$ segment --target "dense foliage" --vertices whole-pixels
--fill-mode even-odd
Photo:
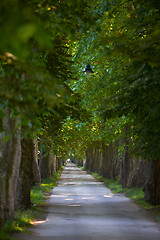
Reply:
[[[159,5],[157,1],[124,1],[100,1],[102,8],[98,8],[101,16],[96,23],[97,28],[90,29],[87,34],[84,34],[76,46],[77,50],[74,57],[81,69],[84,67],[85,63],[89,62],[93,67],[94,73],[92,77],[87,79],[81,74],[78,81],[72,81],[71,87],[82,95],[83,101],[83,106],[92,112],[93,121],[97,121],[103,125],[103,133],[106,143],[123,137],[124,128],[128,128],[128,136],[131,140],[130,143],[135,154],[138,154],[148,159],[155,159],[159,158],[160,143],[159,121],[160,104],[159,89],[159,64],[160,60],[159,49],[159,38],[160,34],[159,21]]]
[[[94,22],[94,17],[91,13],[87,1],[79,1],[78,4],[71,0],[66,3],[63,1],[52,1],[9,0],[7,1],[1,1],[0,7],[1,15],[1,27],[0,62],[0,69],[1,85],[0,89],[1,107],[0,106],[1,129],[2,131],[2,123],[4,116],[4,110],[7,106],[11,109],[13,117],[18,116],[20,125],[22,126],[23,134],[29,136],[33,137],[40,133],[47,124],[51,121],[50,125],[56,125],[50,134],[54,135],[54,129],[57,129],[61,121],[71,114],[72,115],[76,114],[76,103],[77,99],[69,88],[66,83],[74,78],[72,67],[72,57],[69,49],[71,42],[75,40],[78,33],[85,32],[89,25]]]

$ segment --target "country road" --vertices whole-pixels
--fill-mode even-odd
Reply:
[[[93,177],[72,164],[68,164],[63,171],[59,180],[57,187],[54,188],[48,203],[48,213],[46,221],[35,226],[31,235],[23,234],[15,234],[15,237],[24,240],[153,240],[160,240],[160,229],[158,224],[154,222],[147,216],[146,211],[137,206],[129,199],[122,194],[113,194],[109,189],[105,187],[103,183],[93,178]]]

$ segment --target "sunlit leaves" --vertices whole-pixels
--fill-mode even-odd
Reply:
[[[105,128],[103,123],[103,130],[101,136],[107,144],[111,141],[122,138],[123,140],[123,131],[126,125],[131,126],[128,137],[132,139],[131,143],[134,148],[134,153],[139,153],[141,156],[154,159],[159,156],[159,125],[158,121],[160,109],[159,108],[159,65],[160,60],[159,49],[159,6],[157,1],[132,1],[123,0],[119,1],[107,1],[106,6],[104,1],[100,1],[102,7],[97,11],[101,12],[101,16],[97,21],[97,28],[100,31],[95,31],[96,28],[90,29],[87,34],[83,35],[77,45],[77,52],[75,58],[79,67],[79,77],[77,81],[72,83],[71,86],[80,93],[83,99],[83,106],[92,113],[92,120],[97,119],[102,122],[106,121]],[[91,78],[87,79],[80,72],[88,62],[93,66],[95,74]]]

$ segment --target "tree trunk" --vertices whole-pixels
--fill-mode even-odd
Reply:
[[[90,168],[92,164],[93,159],[92,158],[93,153],[92,155],[93,150],[92,147],[88,147],[86,151],[85,152],[86,156],[86,160],[85,167],[87,170],[92,170]]]
[[[124,148],[123,156],[122,160],[121,169],[120,184],[121,183],[123,188],[127,187],[127,183],[129,170],[129,156],[127,144],[126,145]]]
[[[143,189],[144,191],[146,200],[153,205],[159,205],[160,203],[160,161],[159,159],[157,160],[152,162],[151,168],[149,173],[148,178],[145,184]]]
[[[30,202],[30,196],[31,186],[35,185],[39,187],[41,186],[41,179],[40,172],[38,164],[38,148],[37,141],[35,138],[34,140],[24,138],[21,143],[22,145],[22,154],[19,175],[17,186],[16,203],[16,208],[30,208],[31,203]]]
[[[95,158],[94,162],[93,171],[98,173],[98,170],[100,158],[100,152],[101,150],[96,148],[95,151],[95,157],[93,158]]]
[[[62,159],[60,158],[58,158],[58,171],[62,166]]]
[[[56,171],[57,170],[56,167],[56,155],[51,151],[50,150],[49,157],[50,171],[50,176],[54,176],[53,175]]]
[[[30,193],[33,179],[33,173],[32,169],[34,160],[34,147],[33,140],[29,138],[24,138],[22,141],[22,196],[21,203],[24,209],[27,209],[31,207]]]
[[[37,139],[34,139],[33,142],[33,156],[34,154],[33,159],[32,167],[33,173],[33,180],[32,184],[40,187],[41,185],[41,178],[40,171],[38,163],[38,144]]]
[[[113,146],[112,141],[109,146],[105,146],[105,156],[104,154],[105,160],[105,177],[109,178],[109,179],[113,178]]]
[[[103,168],[104,169],[103,167],[105,166],[103,165],[104,163],[104,149],[100,149],[99,156],[99,161],[98,174],[101,176],[103,176],[104,172]]]
[[[121,165],[120,178],[120,183],[121,183],[123,188],[127,187],[127,183],[129,174],[130,158],[129,153],[129,147],[128,149],[129,142],[128,135],[128,131],[130,127],[129,126],[124,129],[124,149],[122,159]]]
[[[115,180],[119,177],[120,173],[122,159],[120,155],[119,157],[118,150],[118,149],[120,142],[121,141],[115,141],[113,144],[113,179]]]
[[[128,188],[137,187],[143,187],[145,183],[148,176],[149,168],[150,168],[150,164],[146,161],[145,161],[140,158],[135,158],[134,156],[130,156],[129,159],[129,169],[127,181],[127,186]]]
[[[93,145],[92,147],[91,154],[90,158],[91,156],[89,169],[92,173],[94,170],[95,156],[95,151],[96,149]]]
[[[40,167],[40,171],[42,180],[43,179],[48,178],[50,177],[49,162],[49,153],[48,155],[44,154],[44,151],[43,153],[41,149],[40,165],[39,163]]]
[[[21,155],[21,141],[20,128],[16,129],[16,128],[18,124],[18,120],[17,118],[13,119],[12,120],[10,116],[11,112],[9,108],[6,108],[5,113],[6,115],[3,122],[4,131],[2,135],[3,142],[2,143],[2,151],[0,159],[0,192],[1,190],[0,199],[0,224],[1,222],[2,224],[4,220],[14,219],[14,215],[16,196],[16,190],[19,171]],[[3,140],[8,136],[10,136],[9,140],[6,142]]]
[[[40,165],[39,163],[40,167],[41,177],[45,179],[45,178],[49,178],[53,176],[53,175],[57,170],[58,168],[59,170],[59,164],[61,164],[60,161],[52,151],[52,150],[47,154],[44,153],[42,149],[40,151]]]

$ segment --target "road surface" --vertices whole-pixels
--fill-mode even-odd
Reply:
[[[16,234],[16,237],[24,240],[153,240],[160,240],[160,231],[159,224],[155,223],[146,215],[146,211],[137,206],[129,199],[122,194],[113,194],[109,189],[105,187],[103,183],[93,178],[93,177],[72,164],[68,164],[63,171],[59,180],[57,187],[54,188],[48,204],[48,213],[46,221],[38,224],[34,227],[31,235],[23,234]]]

